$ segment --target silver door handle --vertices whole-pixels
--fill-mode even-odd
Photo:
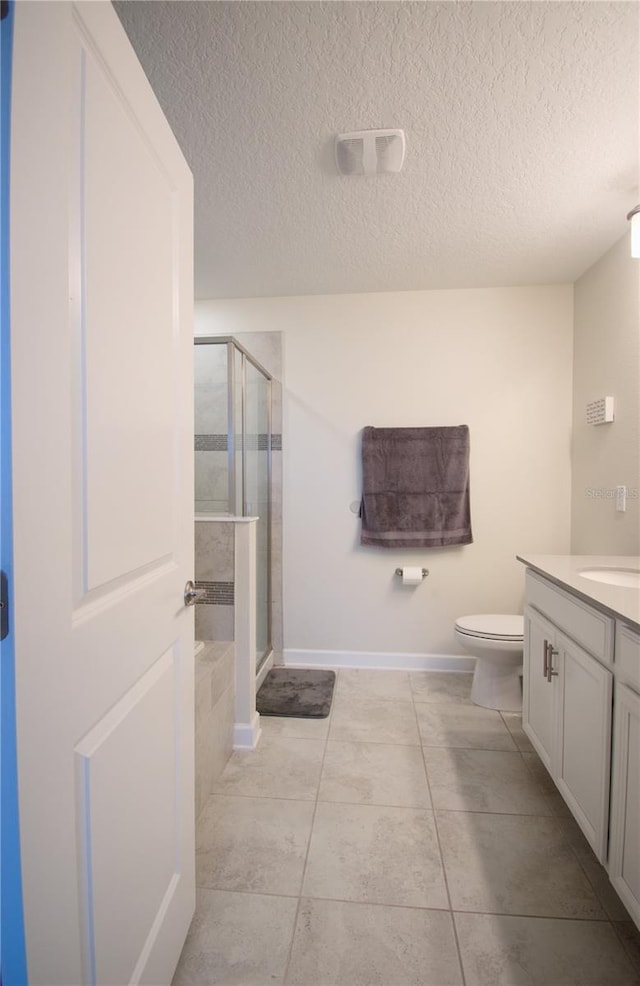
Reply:
[[[543,675],[548,681],[548,662],[549,658],[548,655],[549,643],[545,638],[543,645]]]
[[[553,669],[553,657],[557,655],[558,651],[554,649],[551,643],[548,646],[548,659],[547,676],[547,680],[550,684],[553,676],[558,676],[559,672],[554,670]]]
[[[205,595],[205,589],[197,590],[192,580],[188,580],[185,586],[184,595],[184,602],[185,606],[193,606],[197,600],[202,599]]]

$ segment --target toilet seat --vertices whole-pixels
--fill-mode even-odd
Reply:
[[[522,643],[524,639],[524,621],[522,615],[502,614],[478,614],[460,617],[455,622],[455,628],[460,634],[473,638],[487,640],[508,641]]]

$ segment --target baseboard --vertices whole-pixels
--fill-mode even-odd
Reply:
[[[259,713],[255,712],[250,723],[234,723],[233,744],[234,750],[255,750],[261,733]]]
[[[328,668],[354,668],[388,670],[417,670],[430,671],[473,672],[475,665],[475,658],[467,655],[365,652],[293,649],[284,649],[283,660],[285,666]]]

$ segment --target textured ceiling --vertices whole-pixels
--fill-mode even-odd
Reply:
[[[235,297],[511,285],[574,280],[626,231],[625,213],[638,202],[639,10],[638,2],[289,2],[125,1],[114,4],[196,178],[196,297]],[[338,176],[333,163],[333,136],[338,132],[380,127],[403,127],[408,141],[403,173],[361,178]]]

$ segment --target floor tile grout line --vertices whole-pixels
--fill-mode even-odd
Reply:
[[[528,752],[520,750],[521,757],[530,775],[538,786],[540,792],[551,809],[551,795],[556,794],[562,798],[562,796],[549,775],[549,780],[553,787],[553,791],[548,791],[544,786],[542,780],[535,776],[536,772],[537,762],[532,766],[523,755]],[[567,838],[566,843],[568,847],[572,852],[576,859],[596,898],[606,914],[606,907],[587,871],[583,865],[581,857],[577,847]],[[573,816],[560,815],[556,812],[552,810],[552,815],[547,817],[553,817],[560,821],[564,818],[569,818]],[[538,757],[540,768],[546,771],[546,767]],[[594,853],[594,861],[598,861]],[[589,846],[590,851],[593,853],[593,849]],[[538,756],[535,749],[534,754]]]
[[[445,889],[449,906],[448,911],[455,944],[461,978],[462,986],[466,985],[466,979],[459,939],[452,907],[452,902],[438,826],[429,777],[424,748],[421,744],[423,766],[427,788],[432,809],[434,828]],[[419,734],[420,734],[417,709],[415,699],[413,705],[414,715]]]
[[[596,884],[589,874],[587,869],[584,864],[584,852],[580,850],[567,838],[567,844],[575,857],[579,866],[608,920],[614,925],[615,919],[611,917],[605,901],[599,892]],[[593,859],[588,862],[595,862],[604,869],[594,853]],[[631,916],[626,912],[627,916],[620,920],[625,921],[632,921]],[[622,901],[618,898],[620,905],[626,910]],[[589,845],[589,851],[593,853],[593,851]],[[605,870],[605,875],[608,881],[608,876]]]
[[[461,908],[455,908],[452,913],[465,915],[470,914],[477,916],[502,917],[540,921],[547,920],[569,922],[579,922],[585,924],[595,924],[599,926],[608,923],[613,923],[609,919],[590,917],[573,916],[552,914],[535,914],[523,912],[495,911],[487,911],[465,910]]]
[[[600,895],[596,886],[585,869],[578,854],[574,850],[574,854],[576,857],[578,864],[588,883],[596,900],[600,906],[607,921],[612,925],[615,923],[613,918],[610,915],[605,902]]]
[[[535,776],[535,771],[528,763],[524,756],[524,752],[527,751],[518,750],[521,759],[531,780],[534,782],[538,789],[539,794],[541,795],[548,806],[551,813],[550,817],[558,818],[559,817],[553,809],[549,795],[549,794],[545,789],[541,780]]]
[[[486,747],[474,745],[469,746],[446,744],[433,744],[422,742],[421,745],[425,750],[433,749],[444,750],[460,750],[468,752],[501,753],[514,755],[522,753],[514,745],[514,749],[507,749],[495,747]]]
[[[242,890],[203,884],[197,884],[197,889],[201,891],[207,891],[215,893],[246,896],[251,898],[256,897],[273,897],[279,899],[297,900],[299,895],[293,893],[289,894],[276,892],[275,891],[242,889]]]
[[[495,747],[486,747],[474,745],[433,744],[422,742],[413,743],[374,739],[350,738],[344,738],[336,739],[331,737],[329,730],[326,737],[284,736],[280,734],[270,737],[268,742],[278,739],[297,741],[301,740],[307,742],[322,743],[326,742],[352,744],[372,744],[377,746],[410,747],[416,748],[421,746],[427,749],[439,749],[462,750],[478,752],[520,754],[522,755],[531,752],[520,750],[517,746],[512,749],[506,749]],[[233,751],[236,752],[249,754],[253,751]]]
[[[419,749],[421,745],[420,743],[414,743],[390,742],[387,740],[380,740],[371,738],[365,739],[343,738],[337,739],[329,737],[329,742],[350,743],[364,743],[379,746],[392,746],[402,748],[410,748]]]
[[[249,800],[264,801],[262,800],[289,802],[299,803],[307,805],[313,803],[317,800],[316,796],[310,797],[291,797],[267,795],[245,794],[241,794],[234,792],[229,792],[225,791],[212,793],[208,801],[214,798],[235,798]]]
[[[319,801],[319,793],[327,751],[331,726],[331,720],[325,740],[324,749],[319,771],[313,812],[310,825],[306,851],[301,873],[297,904],[292,927],[291,937],[282,979],[283,986],[285,986],[289,973],[302,901],[304,884],[311,844]],[[333,696],[329,716],[330,720],[333,709],[333,699],[337,690],[340,672],[336,670]]]
[[[328,730],[327,737],[320,737],[284,736],[280,734],[268,738],[267,743],[271,743],[280,740],[310,743],[319,743],[367,744],[405,748],[410,747],[416,748],[420,746],[427,750],[433,749],[442,750],[458,750],[470,752],[503,753],[522,756],[531,751],[523,751],[516,747],[509,749],[495,747],[472,745],[437,744],[421,742],[415,743],[406,743],[383,740],[354,738],[346,739],[331,739]],[[241,754],[245,757],[249,757],[253,751],[238,750],[233,752]],[[527,764],[527,770],[532,773],[534,772]]]
[[[456,814],[483,815],[493,815],[509,818],[517,817],[561,820],[566,817],[555,814],[545,814],[539,811],[506,811],[483,809],[453,808],[431,805],[417,805],[395,804],[383,802],[374,802],[350,801],[317,796],[311,797],[273,795],[245,794],[225,791],[211,793],[210,798],[216,797],[293,802],[304,804],[310,804],[316,801],[321,804],[340,805],[347,807],[397,808],[401,810],[422,811],[438,811]]]
[[[517,811],[505,811],[486,809],[452,808],[435,806],[434,811],[458,814],[479,815],[490,815],[508,818],[514,818],[518,817],[527,818],[534,818],[548,820],[557,820],[561,817],[554,814],[544,814],[539,811],[535,812]]]
[[[626,954],[633,969],[638,977],[640,983],[640,932],[631,918],[628,922],[622,922],[612,921],[614,932],[618,941]],[[633,928],[634,933],[637,938],[637,943],[635,948],[628,938],[623,936],[621,926],[624,924],[631,924]]]
[[[401,804],[375,801],[347,801],[339,799],[331,799],[326,797],[318,798],[319,804],[336,805],[341,805],[345,807],[355,807],[395,809],[401,810],[414,811],[433,812],[433,807],[430,805]]]
[[[628,922],[622,921],[615,922],[606,916],[602,918],[567,915],[531,913],[522,911],[490,910],[476,910],[460,908],[439,907],[375,900],[367,900],[342,897],[332,897],[309,893],[300,895],[279,893],[271,891],[238,890],[225,887],[198,885],[198,890],[227,894],[237,894],[249,897],[273,897],[281,899],[294,900],[306,899],[331,903],[362,905],[369,907],[391,908],[421,912],[435,912],[439,913],[522,919],[526,920],[575,922],[598,925],[609,924],[613,926],[617,924],[632,924],[631,918]]]

